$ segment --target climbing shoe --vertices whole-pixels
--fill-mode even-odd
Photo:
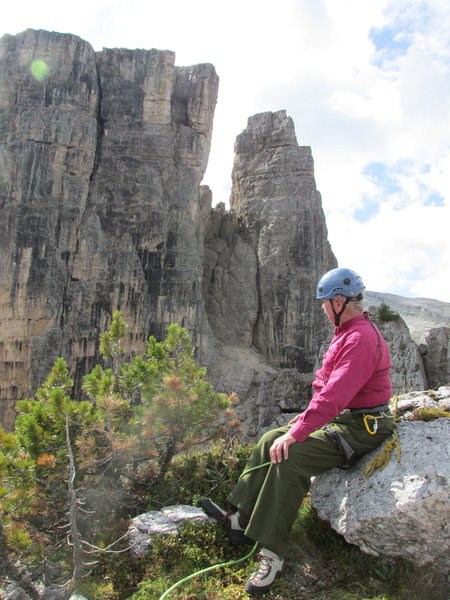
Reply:
[[[281,574],[283,567],[284,559],[267,548],[262,548],[261,552],[256,555],[256,559],[260,564],[258,569],[252,574],[247,583],[245,589],[248,594],[262,594],[268,591],[273,583]]]
[[[229,512],[228,513],[211,500],[208,498],[203,498],[199,501],[201,506],[207,515],[215,519],[219,524],[223,526],[227,533],[229,541],[233,545],[239,545],[247,543],[249,540],[244,533],[244,527],[240,526],[238,515],[237,513]]]

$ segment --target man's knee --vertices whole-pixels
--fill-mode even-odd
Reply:
[[[259,444],[268,444],[272,445],[274,441],[285,433],[286,433],[287,428],[285,427],[280,427],[268,431],[262,435],[260,439]]]

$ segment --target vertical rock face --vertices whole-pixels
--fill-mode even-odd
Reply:
[[[209,332],[202,304],[201,278],[203,253],[200,240],[199,187],[207,162],[219,80],[211,64],[182,68],[174,67],[174,52],[108,50],[95,54],[90,45],[75,36],[29,30],[17,36],[6,36],[1,40],[0,55],[1,166],[0,201],[2,216],[0,223],[0,323],[2,334],[0,349],[1,421],[10,424],[16,399],[26,397],[42,382],[56,357],[62,355],[69,361],[77,382],[96,359],[98,334],[106,325],[114,309],[120,309],[130,325],[130,352],[141,351],[150,331],[158,336],[172,320],[182,324],[207,347]],[[36,79],[29,70],[33,59],[45,62],[49,75]]]
[[[376,322],[388,345],[390,352],[392,364],[391,375],[393,394],[397,395],[406,393],[416,390],[427,389],[428,383],[423,362],[418,346],[412,339],[408,327],[402,318],[392,321],[383,321],[379,319],[378,312],[372,306],[371,311],[371,318]]]
[[[317,282],[323,273],[337,265],[327,239],[327,231],[319,194],[314,181],[313,161],[310,147],[298,147],[293,122],[284,111],[257,115],[249,119],[247,128],[237,139],[235,148],[236,156],[233,171],[233,186],[231,198],[232,211],[245,229],[245,243],[254,251],[256,258],[256,271],[253,276],[259,300],[258,310],[253,315],[253,344],[272,366],[287,368],[295,367],[302,372],[312,370],[321,340],[327,337],[326,321],[315,296]]]
[[[98,86],[94,52],[90,46],[75,36],[29,31],[19,36],[2,37],[0,51],[0,139],[1,145],[0,204],[2,217],[0,221],[0,325],[1,329],[0,364],[1,420],[10,421],[15,400],[24,396],[39,379],[41,368],[46,369],[61,352],[62,337],[61,322],[64,304],[69,301],[65,292],[70,276],[68,265],[77,243],[77,233],[85,212],[96,153],[97,137]],[[31,75],[30,66],[34,59],[44,60],[49,69],[49,77],[39,82]]]
[[[426,349],[425,364],[428,377],[429,387],[436,388],[450,382],[450,327],[440,327],[431,329],[426,339],[427,348]]]
[[[289,419],[288,413],[298,412],[307,406],[310,398],[313,365],[321,342],[330,336],[331,330],[315,296],[317,281],[324,272],[336,266],[336,261],[330,249],[320,195],[316,189],[310,148],[298,146],[292,121],[283,110],[276,113],[263,113],[249,118],[247,129],[236,138],[230,213],[221,205],[212,210],[206,220],[203,289],[208,319],[216,339],[220,342],[215,359],[211,366],[211,375],[218,388],[228,389],[230,384],[243,400],[238,411],[247,434],[253,436],[276,424],[285,424]]]

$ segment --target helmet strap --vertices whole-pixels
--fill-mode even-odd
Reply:
[[[350,297],[346,297],[346,299],[344,302],[342,309],[338,312],[335,310],[333,301],[330,299],[331,306],[333,311],[334,317],[335,326],[338,327],[340,324],[341,317],[343,313],[351,299]]]

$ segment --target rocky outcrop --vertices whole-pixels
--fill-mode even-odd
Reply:
[[[380,319],[378,311],[373,308],[369,309],[371,317],[377,325],[386,341],[389,348],[392,362],[391,377],[393,393],[395,395],[407,393],[413,390],[422,390],[428,388],[428,382],[421,354],[418,346],[412,339],[408,328],[401,316],[394,320],[388,321]]]
[[[402,458],[397,462],[395,451],[384,470],[375,470],[371,476],[363,475],[364,468],[379,453],[380,449],[368,454],[353,469],[345,471],[337,469],[315,478],[312,487],[312,503],[321,518],[328,520],[333,528],[350,542],[369,554],[403,557],[419,565],[430,564],[446,573],[450,568],[450,418],[444,417],[428,422],[417,420],[417,408],[424,407],[450,411],[450,387],[441,387],[438,391],[410,393],[400,397],[397,404],[398,410],[404,417],[397,427]]]
[[[180,529],[187,521],[198,522],[209,522],[214,523],[215,521],[206,515],[206,513],[200,508],[188,505],[172,505],[164,508],[160,511],[151,511],[139,515],[132,519],[127,533],[132,553],[138,557],[144,556],[149,552],[152,547],[152,538],[156,535],[177,535]]]
[[[205,228],[205,246],[203,287],[209,323],[220,345],[215,363],[211,365],[214,379],[220,389],[226,389],[233,381],[235,391],[245,400],[237,409],[245,430],[251,437],[280,421],[287,422],[287,413],[300,411],[309,403],[313,366],[322,340],[330,336],[330,328],[315,297],[316,284],[322,273],[337,265],[327,239],[327,233],[320,195],[316,189],[310,148],[298,146],[292,121],[283,110],[276,113],[265,113],[251,117],[246,128],[236,139],[230,212],[220,205],[210,213]]]
[[[425,369],[427,373],[429,385],[432,389],[450,382],[450,327],[444,327],[440,328],[432,328],[426,338],[426,342],[424,356]]]
[[[233,170],[233,187],[230,201],[232,210],[245,228],[245,241],[254,251],[257,258],[256,285],[260,304],[254,320],[253,344],[272,365],[287,368],[295,367],[301,372],[311,371],[321,342],[328,334],[328,328],[315,294],[317,282],[323,273],[337,264],[327,239],[327,232],[320,196],[315,185],[311,148],[298,146],[293,123],[284,111],[253,116],[249,119],[247,129],[238,136],[235,146],[236,155]]]
[[[378,306],[383,303],[387,305],[401,316],[407,325],[410,331],[412,339],[419,345],[425,342],[426,337],[431,329],[450,326],[450,303],[428,298],[409,298],[393,294],[377,292],[366,290],[364,295],[369,306]]]
[[[407,298],[391,294],[366,291],[364,295],[367,304],[372,307],[373,315],[382,303],[399,314],[409,330],[410,336],[418,346],[420,357],[416,358],[412,355],[417,354],[411,348],[409,352],[410,358],[406,363],[412,364],[417,362],[416,372],[423,371],[425,377],[423,386],[417,381],[417,377],[413,376],[414,385],[411,389],[437,388],[450,382],[450,351],[449,347],[450,315],[450,303],[424,298]],[[411,341],[401,340],[396,344],[394,335],[392,348],[394,356],[404,354],[405,344],[411,347]],[[408,387],[401,387],[400,393],[408,391]],[[412,376],[414,371],[410,371]]]

